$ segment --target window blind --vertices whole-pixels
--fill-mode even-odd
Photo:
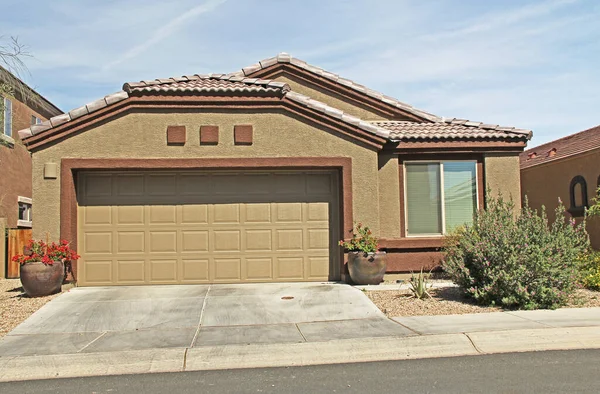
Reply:
[[[407,214],[407,224],[408,234],[442,234],[442,229],[440,167],[438,163],[406,163],[406,192]]]
[[[476,179],[476,163],[472,162],[443,162],[444,196],[444,202],[446,233],[460,225],[472,223],[474,214],[477,206]]]

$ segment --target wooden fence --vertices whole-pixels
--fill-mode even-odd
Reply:
[[[18,254],[22,254],[24,248],[32,237],[32,229],[9,229],[8,232],[7,263],[7,267],[6,278],[19,278],[19,264],[12,261],[12,257]]]

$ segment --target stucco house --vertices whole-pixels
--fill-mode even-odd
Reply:
[[[388,252],[388,272],[403,272],[439,264],[442,234],[460,223],[471,221],[475,210],[485,205],[484,188],[520,199],[519,157],[531,135],[531,131],[465,120],[440,118],[283,53],[233,73],[189,76],[125,83],[123,90],[19,132],[33,156],[34,238],[69,239],[82,256],[75,269],[80,286],[152,284],[346,280],[344,254],[336,241],[349,235],[354,223],[362,222],[381,238],[380,247]]]
[[[527,197],[529,205],[537,210],[545,205],[550,219],[554,220],[554,210],[558,205],[560,199],[570,215],[578,220],[583,217],[585,208],[591,204],[600,182],[600,126],[591,128],[524,151],[520,156],[522,195]],[[596,249],[600,249],[600,220],[592,217],[587,223],[587,228],[592,246]]]

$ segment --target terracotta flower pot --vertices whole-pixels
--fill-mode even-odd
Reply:
[[[350,277],[355,284],[362,285],[375,285],[382,282],[386,269],[386,252],[365,253],[361,252],[350,252],[348,255],[348,266]]]
[[[57,261],[50,265],[47,265],[41,262],[31,262],[20,265],[20,278],[23,288],[28,296],[33,297],[41,297],[60,292],[64,277],[64,265],[62,261]]]

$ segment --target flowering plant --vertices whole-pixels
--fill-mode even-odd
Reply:
[[[372,235],[372,231],[370,230],[368,226],[363,226],[361,222],[356,225],[356,231],[352,230],[352,238],[348,241],[340,240],[338,244],[351,252],[355,251],[359,251],[365,253],[375,253],[379,248],[378,239]]]
[[[41,240],[38,241],[30,240],[26,248],[29,253],[20,254],[13,257],[12,261],[20,264],[24,264],[32,262],[41,262],[47,265],[51,265],[55,262],[60,261],[71,261],[76,260],[80,257],[75,251],[71,249],[68,241],[63,240],[58,243],[53,242],[49,243]]]

